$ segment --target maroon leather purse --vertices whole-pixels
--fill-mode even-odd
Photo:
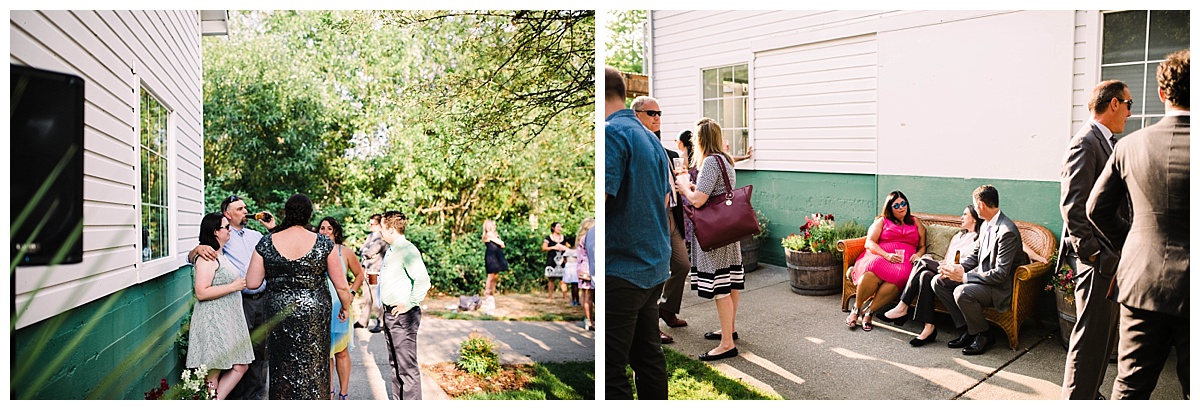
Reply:
[[[735,189],[731,186],[723,159],[718,158],[718,163],[725,185],[725,194],[711,196],[702,207],[695,207],[690,204],[684,204],[684,211],[687,217],[692,220],[694,233],[703,251],[711,251],[731,244],[761,232],[755,212],[751,205],[752,185],[748,185]]]

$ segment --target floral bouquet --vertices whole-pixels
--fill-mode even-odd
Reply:
[[[1075,275],[1070,265],[1064,263],[1049,279],[1045,291],[1061,291],[1067,303],[1074,304]]]
[[[194,370],[190,369],[185,369],[177,390],[169,392],[170,388],[165,378],[160,380],[159,387],[154,388],[143,394],[146,400],[176,399],[183,400],[210,400],[215,399],[215,389],[207,382],[206,377],[208,370],[205,365],[201,365],[199,369]]]
[[[817,213],[806,217],[806,223],[799,227],[800,232],[783,238],[781,242],[782,246],[793,251],[814,252],[831,252],[837,258],[841,253],[836,250],[836,245],[839,240],[865,236],[866,229],[852,221],[840,226],[836,223],[832,214],[823,214]]]

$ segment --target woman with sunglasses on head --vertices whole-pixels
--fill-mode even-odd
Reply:
[[[978,237],[978,231],[984,221],[978,214],[974,205],[968,205],[963,212],[960,232],[956,233],[951,240],[947,251],[942,261],[936,261],[931,258],[922,258],[913,263],[910,277],[896,306],[884,314],[880,319],[902,326],[910,317],[919,322],[925,323],[923,331],[908,342],[914,347],[919,347],[936,340],[937,330],[933,323],[935,299],[932,282],[938,273],[937,269],[940,264],[960,263],[956,256],[970,254]],[[909,316],[908,312],[915,302],[916,309],[913,314]]]
[[[189,347],[186,362],[187,368],[197,368],[203,365],[209,369],[206,380],[216,399],[223,400],[242,378],[254,357],[248,327],[242,307],[241,290],[246,289],[246,279],[241,278],[227,257],[222,253],[214,260],[199,258],[195,263],[195,277],[194,290],[197,301],[193,308],[189,331]],[[219,251],[230,238],[230,223],[219,211],[203,216],[200,226],[199,242]]]
[[[336,372],[339,381],[338,400],[346,400],[351,372],[351,359],[349,354],[354,344],[350,343],[354,309],[349,309],[349,315],[342,321],[337,316],[341,309],[341,305],[331,281],[327,281],[333,305],[331,311],[331,385],[330,394],[332,400],[334,393],[332,372]],[[322,219],[318,227],[318,233],[332,240],[334,244],[334,252],[341,261],[342,270],[352,272],[353,278],[350,290],[352,294],[359,291],[364,281],[366,275],[353,250],[346,248],[343,244],[345,239],[343,228],[334,217],[329,216]]]
[[[925,254],[925,229],[920,220],[911,214],[910,203],[901,191],[892,191],[887,197],[882,211],[869,228],[863,252],[853,266],[851,277],[856,287],[855,307],[847,318],[846,323],[849,329],[855,329],[861,312],[861,326],[865,332],[872,330],[872,308],[881,308],[893,300],[908,280],[912,262]],[[869,299],[871,307],[863,307]]]

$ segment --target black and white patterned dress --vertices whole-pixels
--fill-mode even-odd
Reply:
[[[691,269],[689,277],[691,288],[697,291],[700,297],[711,299],[718,295],[727,294],[733,289],[744,290],[744,272],[741,259],[740,246],[738,242],[710,251],[703,251],[694,234],[694,228],[689,226]],[[723,156],[705,158],[698,175],[695,191],[709,194],[709,202],[723,200],[726,189],[719,163],[724,164],[731,186],[736,186],[736,176],[732,165]]]

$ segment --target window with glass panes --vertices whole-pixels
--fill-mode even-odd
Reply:
[[[703,80],[703,116],[717,120],[723,132],[723,137],[729,148],[729,153],[733,155],[745,155],[748,145],[748,96],[749,92],[748,63],[703,70],[702,74]]]
[[[142,260],[146,261],[166,257],[169,251],[168,193],[168,157],[167,153],[168,141],[168,125],[169,111],[146,90],[142,88],[140,98],[140,141],[141,187]]]
[[[1177,11],[1163,10],[1145,11],[1111,11],[1103,14],[1103,30],[1101,48],[1101,80],[1117,79],[1127,83],[1133,100],[1132,115],[1127,121],[1123,136],[1157,122],[1165,114],[1165,106],[1158,98],[1156,76],[1157,65],[1170,53],[1189,48],[1190,15],[1188,10]]]

